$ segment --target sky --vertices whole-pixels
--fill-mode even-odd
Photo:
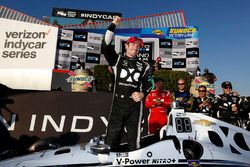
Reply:
[[[221,83],[226,80],[232,82],[234,90],[238,91],[242,96],[250,96],[250,28],[250,12],[249,8],[250,4],[250,0],[125,0],[121,1],[117,0],[45,0],[41,1],[31,0],[0,0],[0,5],[16,10],[42,20],[42,16],[51,16],[53,7],[83,10],[114,12],[122,13],[122,17],[126,18],[154,14],[165,12],[170,12],[184,10],[187,26],[199,26],[200,56],[200,68],[203,73],[204,68],[207,68],[217,76],[217,80],[216,84],[217,88],[217,93],[221,93]]]

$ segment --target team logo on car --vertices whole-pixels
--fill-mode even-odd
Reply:
[[[215,124],[215,123],[208,120],[202,119],[198,120],[196,120],[195,119],[194,124],[198,124],[206,126],[210,126]]]

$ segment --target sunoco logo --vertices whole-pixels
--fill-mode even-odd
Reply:
[[[72,83],[79,82],[83,81],[81,82],[92,82],[93,80],[93,76],[71,76],[65,80],[67,80],[67,82]]]
[[[65,80],[69,83],[71,83],[76,87],[81,87],[82,90],[83,86],[85,88],[90,88],[92,87],[91,83],[94,79],[94,77],[89,75],[87,70],[78,69],[74,71],[70,71],[68,74],[71,76]]]

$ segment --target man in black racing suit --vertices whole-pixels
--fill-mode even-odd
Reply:
[[[190,111],[194,112],[201,113],[206,115],[215,117],[214,110],[213,112],[214,108],[214,99],[208,96],[207,93],[207,89],[205,85],[200,85],[198,88],[198,97],[194,97],[193,100],[192,110]]]
[[[223,91],[223,94],[221,94],[215,98],[215,104],[217,111],[217,115],[218,119],[233,124],[237,126],[241,126],[239,120],[239,102],[240,98],[239,97],[236,93],[232,91],[232,86],[231,82],[227,81],[224,81],[221,86]]]
[[[116,27],[121,21],[121,17],[116,17],[106,31],[104,39],[102,43],[102,52],[110,66],[112,67],[115,75],[115,80],[113,100],[110,114],[108,124],[107,132],[105,140],[106,144],[110,145],[111,150],[114,151],[119,150],[119,146],[122,133],[125,127],[127,132],[127,137],[129,150],[134,150],[139,148],[140,138],[140,128],[142,116],[142,109],[143,105],[142,101],[144,97],[148,94],[149,90],[148,78],[150,66],[145,62],[138,60],[137,55],[139,52],[140,47],[144,45],[142,39],[135,37],[130,37],[127,41],[125,45],[126,50],[124,55],[117,54],[114,49],[111,45],[112,38]]]

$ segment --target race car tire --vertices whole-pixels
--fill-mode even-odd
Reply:
[[[188,160],[192,159],[192,160],[196,159],[196,160],[200,159],[203,154],[203,148],[201,144],[195,141],[191,140],[183,140],[183,152],[186,159]]]

